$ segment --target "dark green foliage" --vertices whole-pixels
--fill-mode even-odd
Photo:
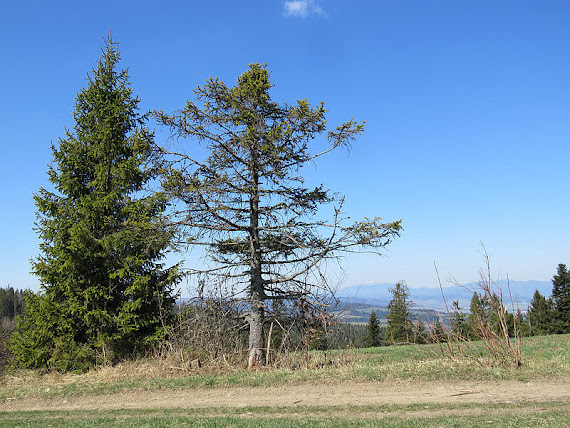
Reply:
[[[552,294],[552,300],[554,308],[555,324],[554,329],[556,333],[570,333],[570,274],[565,264],[558,264],[557,272],[553,277],[552,281],[553,285]]]
[[[392,298],[388,305],[389,313],[386,317],[388,321],[387,334],[387,338],[392,344],[403,343],[411,343],[413,336],[413,326],[411,318],[410,310],[412,303],[409,299],[409,291],[406,285],[402,282],[398,282],[393,288],[389,288],[392,294]]]
[[[500,302],[499,296],[495,293],[487,293],[481,297],[476,291],[473,295],[470,306],[470,312],[467,318],[467,323],[463,332],[468,337],[473,339],[487,337],[490,332],[500,335],[506,332],[509,337],[515,337],[515,318],[518,322],[523,319],[521,314],[516,319],[514,314],[508,312]],[[521,336],[520,327],[517,324],[517,335]]]
[[[365,342],[368,334],[367,325],[340,322],[335,324],[331,327],[331,336],[329,340],[330,345],[330,349],[334,349],[357,348],[366,346]],[[380,336],[382,341],[385,332],[383,327],[380,327]]]
[[[453,311],[451,314],[451,333],[460,338],[467,339],[471,337],[471,331],[470,326],[468,320],[468,315],[463,312],[458,300],[452,302]]]
[[[522,313],[520,309],[518,309],[517,312],[516,320],[517,324],[518,332],[521,337],[527,337],[531,335],[530,326],[528,322],[528,316],[526,316]]]
[[[15,323],[14,318],[24,312],[24,306],[23,297],[24,293],[11,287],[6,288],[0,288],[0,376],[3,372],[5,367],[11,359],[12,355],[7,348],[6,344],[13,331]]]
[[[382,345],[382,337],[381,333],[382,333],[378,318],[375,311],[371,309],[370,315],[367,326],[367,335],[365,341],[366,346],[371,347],[376,347]]]
[[[62,371],[83,371],[90,367],[96,360],[96,351],[86,343],[81,343],[76,337],[77,328],[72,317],[67,314],[65,306],[54,300],[53,294],[47,292],[42,295],[29,292],[25,295],[26,307],[26,314],[17,320],[16,329],[10,340],[10,349],[15,356],[16,361],[22,368],[47,368]]]
[[[42,285],[41,294],[27,294],[25,316],[19,319],[12,341],[12,349],[18,362],[25,367],[41,367],[60,370],[82,370],[99,361],[114,361],[147,348],[163,338],[173,303],[172,288],[177,278],[176,268],[165,269],[158,261],[163,257],[172,235],[160,219],[166,207],[165,198],[145,192],[144,187],[156,174],[151,146],[154,137],[144,125],[145,118],[138,113],[138,99],[133,97],[126,71],[116,71],[120,53],[109,40],[86,88],[78,94],[74,112],[75,128],[59,141],[58,147],[52,146],[54,161],[48,172],[49,180],[55,188],[55,193],[42,188],[34,197],[37,208],[37,230],[41,239],[41,254],[33,263],[33,273],[39,277]]]
[[[468,316],[468,321],[469,329],[471,337],[477,337],[481,329],[481,323],[486,319],[488,315],[485,311],[484,306],[477,292],[474,292],[470,303],[470,312]]]
[[[468,323],[469,333],[472,338],[480,338],[486,335],[486,331],[492,331],[496,333],[499,333],[501,329],[498,314],[500,310],[499,297],[494,293],[486,293],[482,295],[474,291],[470,306],[470,313],[468,317]]]
[[[6,331],[0,331],[0,377],[2,376],[6,367],[12,359],[12,355],[9,351],[6,346],[8,334]]]
[[[505,321],[509,337],[514,337],[515,335],[515,318],[514,314],[507,312],[505,314]]]
[[[12,287],[7,288],[0,288],[0,320],[12,320],[16,316],[22,314],[24,309],[23,298],[23,291],[16,290]]]
[[[549,299],[542,295],[537,289],[528,308],[527,318],[531,335],[544,335],[570,332],[570,274],[565,264],[559,264],[557,268],[557,272],[553,277],[552,282],[553,284],[552,295]]]
[[[528,323],[530,327],[530,335],[547,335],[555,332],[555,317],[552,299],[546,299],[537,289],[534,294],[528,310]]]

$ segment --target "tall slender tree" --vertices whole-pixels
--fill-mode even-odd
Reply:
[[[404,282],[398,282],[394,287],[390,288],[392,294],[392,298],[388,306],[389,312],[387,316],[388,323],[386,335],[392,344],[402,343],[410,343],[413,336],[413,325],[410,310],[412,306],[412,302],[409,298],[409,290]]]
[[[470,331],[468,319],[468,316],[461,308],[459,300],[457,299],[452,302],[452,306],[453,310],[450,315],[451,333],[457,338],[466,339],[469,337]]]
[[[480,297],[478,292],[474,292],[470,304],[470,311],[467,319],[471,338],[481,337],[484,331],[489,319],[490,315],[488,306],[483,302],[485,301],[484,297]]]
[[[553,305],[551,298],[547,299],[537,290],[536,290],[530,303],[527,316],[530,327],[530,335],[546,335],[555,333],[556,329],[555,317]]]
[[[375,311],[371,310],[367,326],[367,335],[365,341],[366,346],[371,347],[379,347],[382,343],[382,332],[378,318]]]
[[[52,145],[54,160],[48,171],[48,177],[56,191],[41,188],[34,197],[37,208],[37,228],[41,241],[41,254],[33,263],[33,272],[42,283],[41,294],[28,294],[26,315],[20,319],[11,346],[16,357],[25,367],[47,367],[62,370],[81,370],[98,361],[113,361],[154,343],[163,336],[173,300],[172,288],[177,278],[177,267],[165,269],[160,262],[170,242],[171,232],[161,219],[167,203],[162,196],[146,191],[145,186],[154,177],[157,170],[152,150],[153,134],[144,126],[145,116],[138,113],[139,99],[133,96],[127,73],[116,68],[120,58],[117,46],[108,38],[97,66],[88,80],[88,84],[77,96],[74,113],[75,124],[72,132],[68,131],[57,147]]]
[[[565,264],[559,264],[557,268],[557,272],[553,277],[552,281],[553,285],[552,295],[552,299],[554,307],[554,313],[556,321],[556,327],[555,329],[557,333],[570,333],[570,273]]]
[[[209,79],[205,85],[194,90],[199,104],[189,101],[179,114],[169,115],[163,112],[155,112],[159,121],[172,129],[174,135],[195,140],[205,147],[207,155],[201,159],[198,148],[180,153],[170,153],[173,164],[165,179],[164,188],[181,203],[177,222],[184,230],[187,243],[203,246],[212,265],[194,273],[209,274],[213,281],[230,282],[237,293],[246,291],[249,303],[249,366],[264,363],[264,321],[267,299],[301,299],[318,289],[327,288],[319,267],[346,251],[368,250],[378,252],[400,233],[400,221],[383,223],[380,218],[367,219],[348,224],[343,216],[341,198],[337,198],[321,186],[307,188],[300,172],[303,167],[326,153],[348,144],[363,131],[363,125],[351,120],[326,133],[325,110],[322,103],[313,109],[305,99],[293,105],[281,105],[271,100],[269,73],[264,65],[253,64],[238,78],[237,86],[229,87],[218,79]],[[309,142],[324,132],[330,145],[318,152]],[[328,203],[334,206],[329,219],[319,219]]]

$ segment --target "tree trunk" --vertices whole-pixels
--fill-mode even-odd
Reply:
[[[258,365],[264,365],[265,361],[264,354],[264,340],[263,329],[264,325],[265,299],[264,285],[262,275],[262,256],[259,227],[259,177],[257,167],[255,148],[252,152],[252,175],[253,187],[250,196],[250,248],[251,254],[250,287],[249,292],[250,296],[249,339],[248,369]]]
[[[249,325],[250,329],[249,334],[249,346],[248,369],[258,365],[263,365],[265,361],[264,354],[264,337],[263,333],[264,321],[264,295],[262,285],[260,283],[261,287],[256,286],[257,290],[252,290],[251,295],[251,309],[249,321]]]

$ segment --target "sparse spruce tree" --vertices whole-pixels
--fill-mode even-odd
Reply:
[[[469,328],[470,337],[475,338],[480,336],[482,325],[486,320],[488,315],[485,311],[482,303],[478,293],[474,291],[470,304],[470,311],[467,319]]]
[[[33,273],[39,277],[42,286],[39,294],[28,293],[26,304],[26,313],[19,321],[11,342],[11,349],[19,363],[24,367],[63,370],[84,370],[96,362],[114,361],[150,347],[163,337],[173,302],[172,288],[177,278],[176,267],[165,269],[160,262],[169,244],[171,234],[160,219],[167,205],[164,198],[145,191],[145,186],[155,175],[151,144],[154,136],[144,125],[145,117],[138,113],[138,99],[133,96],[126,71],[118,71],[119,51],[109,38],[96,68],[85,87],[77,96],[74,113],[75,125],[56,146],[52,146],[54,161],[47,174],[55,192],[42,188],[34,197],[37,208],[37,228],[41,241],[41,254],[33,263]]]
[[[530,336],[530,327],[528,321],[528,316],[525,316],[520,309],[517,309],[516,322],[518,332],[521,337],[525,337]]]
[[[365,341],[366,347],[379,347],[382,343],[382,332],[378,318],[375,311],[371,310],[367,326],[367,335]]]
[[[533,296],[533,298],[529,306],[527,315],[530,328],[530,335],[546,335],[554,333],[556,330],[556,325],[553,304],[551,299],[546,299],[537,289]]]
[[[474,292],[470,305],[470,313],[467,318],[469,331],[472,338],[481,338],[486,336],[489,331],[499,333],[501,330],[499,310],[500,309],[499,296],[495,293],[485,293],[484,295]]]
[[[458,299],[452,302],[453,311],[451,314],[451,332],[456,338],[461,339],[468,339],[470,336],[470,326],[468,320],[468,315],[463,312]]]
[[[392,344],[403,343],[410,343],[413,336],[413,327],[410,310],[413,304],[409,299],[409,291],[404,282],[399,282],[393,287],[389,289],[392,294],[392,298],[388,306],[389,312],[387,316],[388,323],[387,330],[387,338]]]
[[[417,344],[424,344],[428,342],[428,333],[425,324],[421,319],[417,319],[413,326],[413,338],[414,336],[413,342]]]
[[[552,296],[552,300],[554,308],[555,326],[555,333],[570,333],[570,274],[565,264],[558,264],[557,273],[553,276],[552,283],[553,283]]]
[[[204,248],[210,264],[190,272],[209,279],[206,284],[225,285],[236,294],[243,292],[248,296],[249,353],[248,367],[265,364],[264,330],[269,300],[288,300],[309,302],[309,296],[330,291],[320,267],[341,256],[343,252],[364,250],[378,253],[400,232],[400,222],[383,223],[380,217],[349,223],[342,210],[343,199],[332,194],[322,186],[308,188],[301,173],[302,168],[330,151],[348,145],[363,129],[363,125],[351,120],[327,132],[324,105],[313,107],[304,99],[292,105],[278,104],[271,99],[269,73],[264,65],[252,64],[238,79],[236,86],[229,87],[218,79],[209,79],[205,86],[195,89],[196,102],[188,101],[185,108],[175,116],[155,111],[158,121],[172,129],[174,135],[201,144],[204,149],[192,148],[175,153],[164,150],[173,163],[165,175],[164,187],[180,209],[175,220],[189,245]],[[320,147],[314,139],[323,134],[328,144]],[[329,219],[321,218],[327,205],[332,206]]]

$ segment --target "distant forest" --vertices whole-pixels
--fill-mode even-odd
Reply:
[[[0,288],[0,328],[3,330],[13,330],[14,318],[18,315],[22,314],[24,309],[24,304],[23,300],[24,292],[9,286],[8,288]]]

